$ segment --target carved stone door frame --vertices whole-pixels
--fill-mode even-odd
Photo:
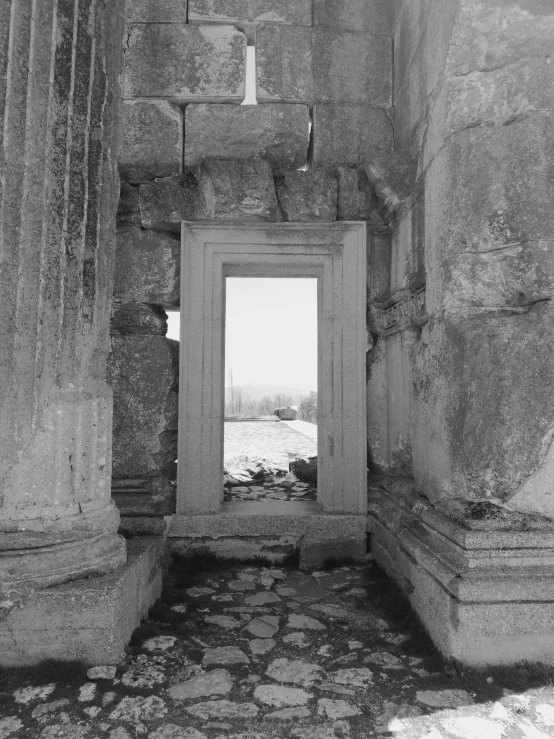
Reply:
[[[182,228],[180,381],[177,515],[217,514],[224,511],[223,494],[224,349],[226,277],[315,277],[318,281],[318,498],[321,513],[361,515],[367,512],[366,481],[367,475],[366,390],[365,365],[366,339],[366,224],[350,222],[306,224],[225,223],[219,222],[184,222]]]

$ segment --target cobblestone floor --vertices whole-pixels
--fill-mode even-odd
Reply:
[[[392,736],[398,739],[550,739],[554,734],[554,691],[547,670],[540,676],[520,671],[463,675],[442,662],[373,563],[312,572],[252,566],[222,566],[212,562],[208,573],[176,559],[167,579],[163,598],[135,634],[126,658],[120,665],[100,666],[86,672],[66,667],[39,671],[3,671],[0,675],[0,739],[16,738],[65,739],[289,739],[360,739],[364,737]]]

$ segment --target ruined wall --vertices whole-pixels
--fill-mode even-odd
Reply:
[[[168,463],[176,444],[177,351],[165,337],[164,309],[178,308],[180,276],[180,224],[182,220],[238,219],[278,222],[367,220],[376,234],[387,231],[380,203],[364,169],[367,160],[385,158],[392,148],[392,5],[382,0],[370,2],[303,0],[294,3],[188,0],[188,14],[183,2],[128,1],[127,6],[123,77],[122,126],[119,161],[121,181],[115,273],[110,376],[114,391],[114,496],[124,516],[124,531],[160,530],[163,515],[174,512],[175,466]],[[258,105],[244,105],[247,44],[256,47]]]

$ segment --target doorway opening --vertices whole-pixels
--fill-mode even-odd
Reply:
[[[225,502],[266,501],[304,502],[317,500],[317,442],[318,424],[317,401],[318,379],[318,280],[314,277],[227,277],[225,281],[224,464],[223,484]]]

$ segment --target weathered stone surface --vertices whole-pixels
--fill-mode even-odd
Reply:
[[[336,177],[324,169],[291,172],[276,178],[276,188],[280,206],[285,220],[292,222],[303,222],[324,221],[331,222],[337,220],[338,183]]]
[[[119,229],[117,236],[117,244],[115,260],[114,289],[114,299],[123,303],[146,303],[170,307],[179,305],[180,297],[180,241],[177,236],[134,228]]]
[[[270,163],[274,171],[299,168],[306,164],[309,138],[309,108],[304,105],[273,105],[234,106],[224,105],[188,105],[185,112],[185,165],[196,165],[205,157],[222,158],[263,158]]]
[[[155,732],[148,734],[148,739],[207,739],[205,734],[192,727],[183,728],[182,726],[175,724],[167,724],[160,726]]]
[[[208,616],[204,619],[206,623],[215,625],[225,629],[235,629],[240,628],[243,624],[243,622],[231,616],[219,615],[212,616]]]
[[[369,161],[385,159],[391,156],[394,141],[391,121],[384,110],[370,105],[341,105],[319,104],[314,107],[314,165],[322,167],[341,166],[360,166]]]
[[[266,672],[267,675],[277,681],[281,682],[297,684],[307,688],[314,683],[319,677],[322,668],[318,665],[300,660],[290,660],[287,658],[279,658],[270,663]]]
[[[161,178],[140,187],[139,199],[141,222],[143,228],[156,230],[169,231],[180,234],[182,220],[203,220],[209,218],[207,198],[211,190],[205,178],[197,168],[187,168],[184,174],[166,178]]]
[[[168,636],[163,636],[153,637],[145,641],[142,646],[147,651],[151,653],[159,651],[166,651],[173,648],[177,640],[176,637],[167,635]]]
[[[272,26],[263,23],[258,29],[256,38],[257,56],[257,101],[270,102],[282,101],[316,103],[326,102],[367,104],[387,107],[391,105],[392,76],[392,47],[390,38],[354,32],[345,33],[321,27],[310,29],[299,26]]]
[[[320,631],[326,629],[325,625],[317,620],[307,616],[295,614],[291,614],[288,619],[287,626],[288,628],[297,629],[302,629]]]
[[[271,167],[267,162],[259,159],[237,160],[229,160],[205,159],[201,168],[202,175],[201,186],[205,196],[209,218],[214,219],[224,219],[243,218],[260,221],[280,221],[282,218],[277,200]]]
[[[311,717],[310,710],[305,707],[290,707],[288,708],[283,708],[265,715],[264,719],[279,720],[291,720]]]
[[[120,185],[120,191],[117,211],[116,222],[118,227],[125,226],[140,226],[139,193],[139,188],[128,184],[125,180],[121,180]]]
[[[378,217],[378,199],[364,171],[359,169],[341,167],[337,168],[338,179],[338,219],[349,221],[369,220],[373,217]]]
[[[167,713],[167,707],[164,701],[158,696],[140,696],[136,697],[124,696],[123,698],[113,711],[109,715],[110,720],[120,720],[133,723],[161,718]]]
[[[416,692],[416,699],[425,705],[435,708],[457,708],[463,706],[472,705],[474,701],[473,697],[467,691],[460,689],[443,689],[441,690],[424,690]]]
[[[262,616],[254,619],[245,627],[244,631],[245,631],[259,639],[270,639],[279,631],[279,618],[276,616]]]
[[[214,695],[226,695],[231,691],[234,681],[228,670],[220,669],[193,678],[183,683],[169,688],[168,693],[174,700],[187,700],[200,697],[208,697]]]
[[[372,34],[392,34],[394,26],[394,3],[389,0],[346,0],[314,0],[313,9],[313,26],[322,26],[345,31],[362,31]]]
[[[103,680],[105,679],[112,680],[116,677],[117,666],[107,665],[105,666],[97,666],[92,668],[87,671],[87,677],[91,680]]]
[[[197,22],[214,21],[233,23],[244,21],[271,22],[289,23],[311,26],[311,0],[297,0],[293,2],[286,0],[189,0],[189,22],[193,23]]]
[[[124,100],[121,104],[121,120],[118,159],[120,175],[124,180],[135,185],[150,181],[157,177],[167,177],[181,172],[183,153],[182,113],[165,100]]]
[[[250,606],[261,606],[281,601],[281,598],[276,593],[270,592],[264,593],[257,593],[256,595],[246,598],[245,602]]]
[[[126,0],[125,5],[125,19],[127,23],[187,23],[187,0]]]
[[[250,649],[254,655],[263,655],[267,653],[273,649],[277,646],[277,642],[273,639],[269,638],[258,638],[250,641],[249,644]]]
[[[275,685],[261,685],[256,687],[254,694],[255,698],[264,704],[276,707],[305,705],[309,701],[312,696],[307,692],[298,688],[291,688]]]
[[[206,649],[203,657],[202,664],[207,666],[214,665],[224,665],[245,664],[249,664],[250,660],[242,650],[235,646],[211,648]]]
[[[186,708],[187,712],[203,720],[223,718],[250,718],[256,716],[259,711],[258,707],[252,703],[236,703],[226,700],[221,700],[217,701],[208,701],[191,706]]]
[[[158,335],[165,336],[167,332],[167,315],[163,309],[143,303],[115,303],[112,308],[112,314],[110,332],[113,335],[126,335],[130,334],[137,335]]]
[[[344,700],[338,699],[335,700],[326,698],[318,699],[318,714],[325,715],[334,720],[347,717],[358,715],[361,713],[360,709],[356,706],[350,704]]]
[[[175,480],[176,468],[178,355],[179,343],[159,336],[113,336],[109,363],[110,377],[114,392],[113,461],[113,476],[117,478],[153,477],[158,475]]]
[[[126,98],[141,97],[171,97],[181,102],[231,102],[240,103],[244,97],[245,79],[246,37],[234,27],[225,25],[203,26],[155,23],[156,24],[132,25],[129,29],[125,50],[123,93]]]
[[[332,682],[340,685],[344,685],[348,687],[355,687],[362,688],[373,682],[373,673],[366,667],[360,668],[350,668],[340,669],[332,673],[329,673],[329,678]]]

